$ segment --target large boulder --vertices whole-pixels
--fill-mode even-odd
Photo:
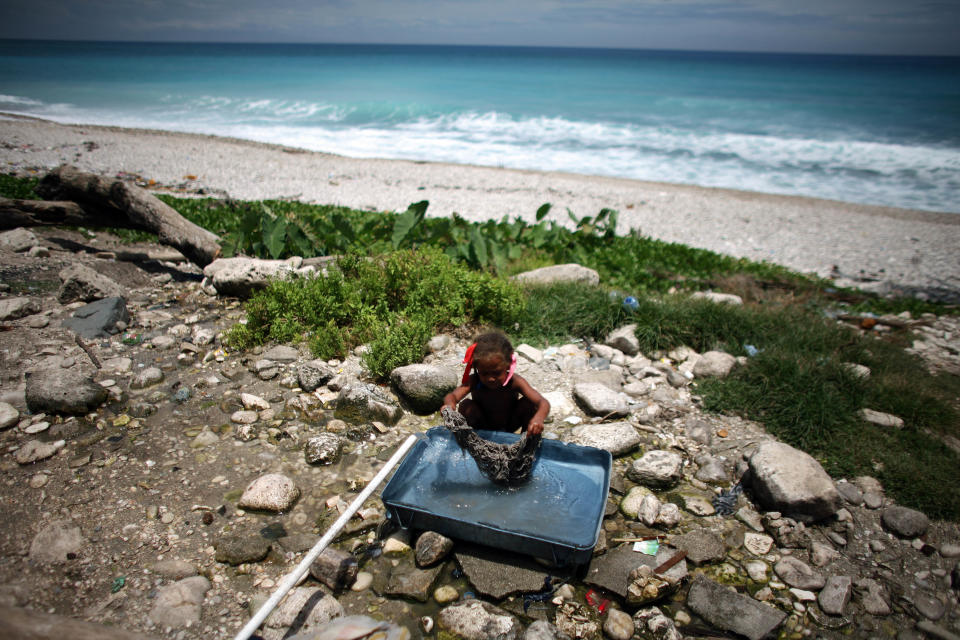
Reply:
[[[58,293],[58,301],[63,304],[78,301],[88,302],[105,298],[123,296],[123,288],[116,282],[84,264],[76,263],[69,265],[58,273],[62,283]]]
[[[566,441],[580,445],[594,447],[608,451],[614,456],[624,455],[634,450],[640,445],[641,439],[635,427],[627,422],[617,422],[613,423],[589,424],[574,427]]]
[[[841,497],[830,477],[813,457],[784,443],[770,441],[760,445],[749,460],[750,479],[753,492],[762,508],[769,511],[778,511],[791,518],[805,522],[816,521],[834,515],[841,505]]]
[[[595,416],[627,416],[630,411],[627,397],[624,393],[615,391],[602,383],[592,382],[582,382],[574,386],[573,393],[575,398],[586,413]]]
[[[45,413],[86,414],[98,407],[107,399],[108,391],[76,366],[68,369],[57,367],[45,367],[26,373],[25,395],[27,406],[33,413]]]
[[[220,295],[247,297],[255,291],[266,287],[270,279],[289,277],[293,275],[312,275],[317,273],[312,266],[303,267],[303,258],[295,257],[284,260],[270,260],[240,257],[218,259],[204,267],[204,275]]]
[[[653,450],[647,452],[640,458],[634,461],[626,473],[631,480],[647,487],[658,488],[668,488],[677,484],[682,477],[683,467],[683,458],[675,452],[663,450]]]
[[[362,424],[378,421],[392,426],[402,417],[403,411],[395,399],[374,385],[358,382],[353,382],[341,389],[336,402],[335,417],[353,424]]]
[[[515,640],[521,637],[522,625],[515,616],[489,603],[479,600],[470,600],[460,604],[452,605],[442,609],[438,617],[441,628],[446,630],[465,640]]]
[[[415,412],[422,414],[428,414],[433,413],[440,409],[445,395],[457,387],[460,379],[457,371],[447,367],[438,366],[427,364],[412,364],[394,369],[390,375],[391,382],[401,395]]]
[[[14,297],[0,300],[0,321],[6,321],[15,320],[33,314],[39,313],[40,307],[35,299],[27,297]]]
[[[513,276],[513,280],[531,284],[550,284],[560,282],[579,282],[595,286],[599,284],[600,279],[598,271],[573,263],[559,265],[555,265],[524,272]]]
[[[119,333],[118,323],[129,323],[130,317],[124,298],[117,296],[113,296],[94,301],[77,309],[70,318],[63,320],[62,326],[71,330],[83,338],[90,340],[107,337]]]
[[[760,640],[779,626],[786,617],[785,613],[745,595],[714,582],[699,573],[693,580],[688,595],[687,604],[693,612],[700,616],[711,625],[720,629],[733,632],[746,637],[750,640]]]

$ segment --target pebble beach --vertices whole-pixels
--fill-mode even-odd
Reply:
[[[21,175],[40,174],[65,162],[103,175],[132,174],[158,192],[241,199],[290,199],[308,203],[335,204],[375,211],[403,211],[412,201],[429,200],[429,216],[445,216],[455,212],[472,221],[519,216],[530,221],[543,203],[554,205],[548,218],[569,225],[568,209],[578,216],[593,215],[606,206],[619,211],[620,232],[637,232],[656,239],[712,250],[726,255],[776,263],[801,272],[834,278],[838,284],[950,301],[960,298],[960,215],[848,203],[830,200],[585,175],[390,159],[359,159],[231,138],[150,130],[64,124],[4,114],[0,118],[0,161],[6,172]]]

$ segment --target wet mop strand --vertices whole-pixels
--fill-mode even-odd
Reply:
[[[454,436],[459,446],[467,451],[474,459],[481,472],[494,483],[506,486],[516,486],[527,482],[532,474],[535,458],[542,439],[539,434],[530,436],[525,432],[516,443],[507,445],[491,442],[479,436],[467,423],[463,415],[456,411],[444,407],[441,412],[445,426]]]

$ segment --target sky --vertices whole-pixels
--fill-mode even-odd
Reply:
[[[514,45],[783,52],[930,55],[960,55],[960,0],[447,0],[45,0],[0,0],[0,38],[149,41]]]

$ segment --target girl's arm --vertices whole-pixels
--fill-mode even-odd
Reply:
[[[549,412],[550,408],[550,403],[522,377],[518,375],[514,375],[513,380],[513,387],[537,406],[537,409],[527,426],[527,433],[534,435],[542,433],[544,422]]]
[[[444,397],[443,406],[456,411],[457,406],[462,399],[470,393],[470,385],[460,385]]]

